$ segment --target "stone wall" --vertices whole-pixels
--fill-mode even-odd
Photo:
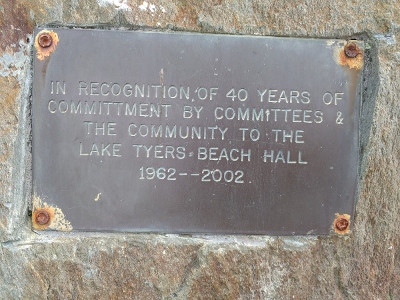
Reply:
[[[0,0],[0,249],[0,299],[7,299],[79,299],[83,298],[170,299],[202,298],[209,299],[400,299],[400,293],[400,177],[400,129],[399,125],[400,103],[400,3],[395,0],[380,1],[268,0],[215,0],[211,1],[181,0],[164,0],[151,2],[131,0]],[[30,212],[31,198],[31,166],[30,109],[31,101],[33,28],[40,25],[94,28],[156,29],[163,30],[321,38],[361,38],[367,43],[368,52],[364,77],[362,134],[360,188],[353,229],[350,235],[312,237],[228,236],[153,234],[48,233],[39,235],[31,230]]]

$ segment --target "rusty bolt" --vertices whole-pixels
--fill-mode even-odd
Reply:
[[[43,210],[40,210],[36,212],[35,216],[35,220],[37,224],[41,225],[45,225],[49,223],[50,221],[50,215],[47,211]]]
[[[338,231],[342,232],[347,230],[349,225],[349,220],[345,219],[347,218],[337,218],[335,221],[335,227]]]
[[[41,48],[47,48],[51,46],[53,41],[52,36],[48,33],[41,33],[38,38],[38,42]]]
[[[350,58],[355,58],[360,52],[360,51],[356,44],[354,43],[348,43],[344,48],[345,55]]]

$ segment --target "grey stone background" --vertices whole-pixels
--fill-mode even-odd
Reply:
[[[395,0],[389,1],[263,0],[216,0],[212,1],[180,0],[145,1],[127,0],[0,0],[0,299],[85,299],[163,299],[400,299],[400,168],[399,164],[400,152],[399,120],[400,106],[400,3]],[[32,231],[29,213],[31,198],[30,116],[33,28],[43,24],[55,26],[138,29],[152,28],[201,32],[325,38],[361,38],[367,42],[369,50],[366,63],[363,96],[364,106],[362,126],[362,154],[359,195],[352,233],[347,236],[303,237],[166,235],[162,234],[117,234],[63,233],[38,234]]]

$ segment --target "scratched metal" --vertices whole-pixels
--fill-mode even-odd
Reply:
[[[337,214],[349,214],[353,220],[357,185],[359,152],[360,70],[339,64],[335,51],[346,43],[342,40],[305,39],[180,33],[138,32],[66,29],[55,28],[59,41],[54,52],[43,60],[37,59],[34,51],[33,140],[33,171],[34,193],[49,205],[59,208],[75,230],[90,231],[168,232],[183,233],[236,233],[281,235],[333,233],[333,222]],[[153,125],[183,126],[183,138],[132,136],[141,124],[142,135]],[[224,155],[221,160],[199,159],[199,147],[205,147],[218,154],[221,149],[251,151],[250,162],[233,150],[229,162]],[[221,119],[221,108],[226,109],[228,118],[238,109],[262,112],[264,120]],[[228,128],[223,139],[220,130],[207,129],[207,139],[185,138],[185,126]],[[298,143],[276,139],[274,130],[301,130]],[[282,90],[289,96],[306,91],[310,101],[286,103]],[[183,118],[184,105],[203,107],[198,118]],[[149,103],[163,106],[159,116],[145,117]],[[178,99],[172,86],[190,88],[189,99]],[[111,122],[110,135],[102,135],[103,129],[93,131],[94,123]],[[324,105],[322,98],[326,91],[337,94],[337,104]],[[144,97],[134,90],[135,84],[161,85],[144,91]],[[278,159],[264,161],[265,150],[282,153]],[[257,129],[260,133],[259,141],[250,141],[250,129]],[[84,102],[97,105],[96,114],[85,111]],[[136,116],[125,115],[127,104],[130,109],[135,102],[137,106]],[[264,89],[272,90],[270,100],[259,95]],[[237,97],[233,100],[225,95],[233,88]],[[148,153],[143,149],[152,145],[158,150]],[[117,83],[126,90],[118,95],[119,88],[111,83]],[[248,128],[244,142],[240,128]],[[170,94],[163,95],[163,87],[171,88]],[[237,95],[240,88],[249,91],[246,99],[244,90]],[[112,152],[112,143],[120,145]],[[158,171],[152,180],[152,168]],[[253,131],[253,139],[257,140],[257,131]]]

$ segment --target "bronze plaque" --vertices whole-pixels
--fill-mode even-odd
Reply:
[[[234,233],[282,235],[334,233],[334,219],[339,218],[337,230],[348,233],[354,212],[358,176],[360,95],[359,86],[363,61],[363,42],[357,41],[287,38],[186,33],[65,29],[35,30],[33,109],[33,224],[36,229],[60,230],[198,233]]]

